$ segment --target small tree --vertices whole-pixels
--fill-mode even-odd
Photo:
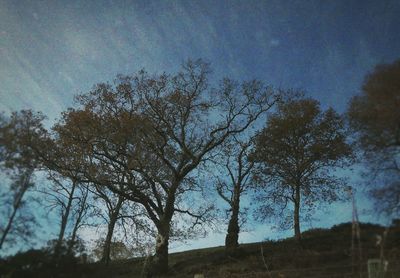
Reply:
[[[123,205],[126,199],[122,196],[115,196],[112,192],[108,192],[107,188],[97,187],[94,193],[96,195],[95,200],[101,200],[105,206],[107,211],[106,211],[105,215],[101,214],[106,222],[107,224],[107,232],[104,240],[102,243],[102,253],[101,260],[104,264],[108,265],[111,259],[110,255],[111,251],[111,247],[115,226],[119,217],[120,217],[120,212]]]
[[[112,260],[116,260],[126,258],[133,256],[143,256],[147,255],[139,252],[154,234],[143,211],[136,203],[125,199],[121,196],[111,192],[105,188],[97,188],[95,200],[97,204],[97,216],[105,221],[98,225],[107,224],[106,233],[97,240],[93,253],[95,259],[100,261],[106,265]],[[129,256],[124,256],[121,254],[127,254],[129,249]],[[127,247],[122,249],[119,247]],[[120,251],[121,255],[117,255]]]
[[[250,184],[252,170],[254,163],[248,159],[252,145],[250,140],[248,141],[243,141],[233,138],[230,143],[226,144],[223,150],[221,160],[218,164],[222,167],[221,171],[226,173],[226,178],[217,176],[217,183],[216,188],[219,195],[229,206],[228,211],[230,215],[225,243],[225,247],[227,255],[235,255],[237,249],[239,245],[238,241],[239,237],[240,227],[239,217],[241,212],[240,204],[241,198],[248,188]]]
[[[271,212],[278,212],[280,217],[287,208],[288,203],[293,203],[293,226],[296,240],[300,240],[301,236],[300,227],[300,210],[304,204],[306,208],[311,208],[318,202],[329,202],[337,199],[343,187],[343,180],[334,175],[334,170],[345,165],[347,159],[351,153],[350,147],[347,143],[342,120],[338,114],[331,108],[324,112],[320,109],[318,101],[312,99],[295,97],[288,97],[279,104],[277,111],[268,118],[266,126],[256,138],[256,146],[252,158],[258,164],[256,180],[259,184],[257,196],[260,206],[256,213],[260,219],[267,220]]]
[[[135,252],[133,249],[128,246],[122,241],[111,241],[109,249],[110,249],[109,258],[111,260],[122,260],[131,258],[134,256]],[[102,260],[104,255],[104,239],[100,239],[96,241],[96,245],[92,252],[94,257],[99,260]]]
[[[362,91],[361,95],[356,96],[351,99],[348,111],[349,122],[355,133],[359,149],[362,153],[363,162],[367,165],[369,170],[367,175],[375,184],[370,192],[376,201],[376,206],[380,211],[389,215],[394,214],[400,215],[400,101],[400,59],[391,64],[377,66],[374,71],[367,76],[362,87]]]
[[[104,238],[98,241],[97,245],[98,245],[96,253],[99,254],[99,246],[101,243],[102,250],[100,259],[102,263],[108,265],[113,258],[111,252],[113,252],[112,248],[112,244],[117,241],[119,242],[115,237],[115,232],[121,232],[125,237],[129,237],[132,242],[139,243],[128,233],[134,233],[138,236],[143,236],[142,233],[151,233],[149,227],[144,219],[144,213],[142,208],[137,204],[128,200],[123,196],[115,193],[107,189],[107,187],[101,186],[93,186],[91,189],[95,196],[95,200],[97,204],[97,215],[104,220],[107,226],[107,231]]]
[[[66,181],[61,177],[54,173],[49,173],[48,179],[51,183],[45,185],[43,189],[38,189],[37,192],[43,194],[43,198],[40,199],[40,203],[44,205],[48,212],[55,210],[60,218],[59,226],[59,230],[57,239],[54,243],[54,254],[57,259],[59,255],[62,245],[65,241],[65,235],[67,231],[67,227],[70,220],[70,213],[73,211],[76,199],[78,198],[76,193],[78,185],[77,181],[71,182]]]

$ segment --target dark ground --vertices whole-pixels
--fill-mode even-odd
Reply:
[[[381,250],[376,244],[378,235],[383,235],[385,227],[372,224],[361,224],[361,261],[358,256],[360,250],[356,247],[352,253],[352,227],[351,222],[334,226],[330,229],[315,229],[304,232],[301,244],[296,243],[294,239],[290,238],[284,240],[245,244],[241,245],[236,257],[226,257],[223,247],[217,247],[170,254],[170,272],[168,277],[192,277],[196,274],[204,274],[204,277],[243,277],[294,278],[359,277],[367,277],[367,260],[373,258],[379,258]],[[112,262],[107,268],[99,263],[81,264],[72,261],[56,268],[50,263],[46,264],[47,257],[38,251],[29,251],[32,253],[22,255],[0,262],[0,277],[80,277],[84,278],[105,277],[127,278],[140,277],[143,266],[143,258]],[[384,246],[384,258],[389,262],[385,278],[400,278],[400,225],[390,227]],[[26,266],[28,260],[30,267]]]

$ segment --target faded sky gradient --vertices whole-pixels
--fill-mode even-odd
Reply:
[[[350,97],[358,92],[364,77],[377,63],[389,63],[400,57],[400,0],[332,1],[114,1],[110,0],[84,1],[46,1],[0,0],[0,111],[7,111],[30,108],[44,112],[51,120],[59,116],[60,112],[72,105],[73,95],[87,91],[97,82],[111,81],[118,73],[128,74],[144,68],[150,72],[174,72],[185,59],[203,58],[211,63],[216,79],[226,76],[238,79],[261,79],[276,87],[289,88],[301,88],[320,101],[324,107],[331,106],[343,113]],[[314,226],[327,226],[351,219],[350,207],[338,205],[336,209],[334,220],[324,218],[324,212]],[[240,241],[259,240],[268,236],[264,226],[260,226],[251,234],[244,234]],[[198,241],[194,247],[223,243],[223,234],[204,241]],[[361,199],[361,206],[368,208],[369,204]]]

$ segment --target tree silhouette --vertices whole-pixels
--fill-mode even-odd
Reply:
[[[254,165],[253,161],[249,161],[249,156],[252,146],[252,140],[240,140],[236,138],[232,138],[230,142],[224,145],[223,151],[221,153],[222,156],[218,162],[219,166],[222,166],[221,173],[219,170],[218,172],[217,183],[216,188],[219,195],[229,206],[229,210],[228,211],[230,215],[225,243],[226,253],[231,256],[236,254],[240,229],[239,216],[241,212],[240,204],[241,198],[248,189],[249,188],[252,174],[252,170]],[[226,176],[220,174],[226,172]]]
[[[400,59],[391,64],[377,65],[373,72],[367,75],[363,84],[361,94],[352,98],[348,110],[348,116],[350,124],[355,133],[359,149],[362,151],[362,157],[368,168],[369,172],[368,176],[375,184],[372,188],[371,192],[376,201],[377,208],[382,212],[389,214],[400,214],[400,159],[399,161],[400,150]]]
[[[286,220],[283,216],[288,204],[293,204],[293,226],[296,239],[300,240],[301,236],[300,227],[300,210],[314,206],[316,202],[327,202],[336,200],[343,186],[343,180],[335,176],[333,172],[336,168],[344,165],[351,152],[350,146],[346,142],[346,138],[341,117],[331,108],[323,112],[316,100],[294,96],[289,96],[279,103],[277,111],[269,116],[265,127],[256,139],[256,146],[252,158],[257,164],[257,173],[255,178],[259,185],[259,190],[256,197],[260,205],[256,215],[263,220],[267,220],[274,212],[282,220]]]
[[[11,177],[12,183],[7,194],[9,196],[8,200],[11,200],[11,211],[6,221],[5,226],[1,228],[0,249],[1,249],[8,235],[13,229],[14,223],[19,215],[20,218],[19,225],[15,225],[14,233],[17,235],[23,236],[30,235],[30,229],[29,225],[34,219],[25,212],[18,214],[24,204],[24,198],[29,189],[33,187],[32,178],[34,170],[41,166],[30,146],[39,142],[38,138],[46,133],[45,129],[43,128],[42,123],[44,116],[39,113],[36,114],[28,110],[22,110],[24,111],[12,113],[11,118],[0,117],[0,165]]]
[[[86,166],[81,168],[81,174],[89,181],[106,187],[130,200],[142,205],[157,230],[156,247],[152,270],[157,273],[165,273],[168,269],[168,248],[173,222],[177,214],[185,214],[195,219],[196,226],[209,210],[194,211],[185,204],[182,196],[187,192],[194,190],[192,172],[213,155],[216,149],[232,136],[242,133],[273,105],[275,100],[272,90],[257,81],[245,82],[241,84],[225,79],[217,89],[209,89],[208,79],[209,71],[208,65],[200,61],[189,61],[183,65],[182,71],[175,75],[165,75],[151,76],[143,71],[131,77],[118,77],[114,86],[107,84],[99,84],[91,92],[78,96],[79,109],[72,109],[64,113],[63,120],[54,128],[57,132],[86,153]]]
[[[112,245],[115,240],[114,237],[114,233],[116,229],[122,230],[125,237],[130,238],[130,241],[135,243],[137,246],[141,244],[134,239],[133,240],[133,235],[128,233],[133,232],[140,236],[141,232],[150,233],[150,229],[143,216],[144,214],[143,209],[138,206],[138,204],[128,200],[123,196],[115,193],[103,186],[96,185],[89,188],[95,196],[94,199],[97,204],[97,215],[104,220],[107,226],[107,231],[104,238],[99,241],[97,245],[101,244],[101,254],[100,259],[104,264],[108,265],[112,258],[111,251],[112,253]],[[99,245],[96,252],[99,255]]]
[[[31,169],[23,169],[14,174],[12,178],[13,180],[9,189],[10,191],[4,197],[2,205],[2,214],[4,217],[0,223],[0,230],[1,234],[0,241],[0,248],[1,250],[9,234],[12,233],[14,237],[14,242],[18,240],[15,238],[26,239],[32,235],[33,229],[33,224],[35,224],[35,219],[29,211],[23,209],[26,205],[25,194],[35,185],[31,182],[33,170]],[[5,210],[6,206],[8,209],[8,214]],[[1,223],[4,219],[5,223]],[[10,195],[12,195],[10,199]]]

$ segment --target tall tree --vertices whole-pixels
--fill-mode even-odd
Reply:
[[[4,196],[4,202],[2,206],[8,206],[8,212],[2,211],[2,215],[4,216],[5,223],[0,222],[0,249],[2,249],[8,235],[12,232],[16,238],[17,237],[24,239],[32,234],[32,225],[34,222],[34,218],[29,212],[21,210],[26,204],[24,198],[27,192],[33,185],[31,178],[33,173],[33,169],[22,169],[13,175],[13,181],[9,189],[8,196]],[[10,192],[12,196],[10,197]]]
[[[43,170],[47,172],[50,183],[44,184],[39,188],[38,192],[45,195],[49,211],[56,210],[60,217],[58,238],[54,243],[54,258],[59,261],[64,254],[68,256],[72,254],[73,249],[79,228],[85,224],[85,220],[89,215],[92,206],[89,201],[90,197],[89,194],[88,185],[82,182],[76,169],[84,167],[82,160],[84,155],[81,150],[75,146],[68,145],[60,138],[47,133],[47,137],[41,138],[41,146],[46,146],[41,148],[37,144],[31,146],[34,150],[35,157],[41,164]],[[66,236],[69,232],[70,239],[66,242]]]
[[[12,207],[11,212],[5,226],[1,229],[0,248],[1,249],[10,231],[12,231],[13,224],[19,211],[23,206],[24,202],[24,198],[29,189],[33,186],[32,179],[34,170],[38,168],[40,164],[35,155],[33,150],[30,146],[39,142],[39,137],[44,136],[46,132],[42,124],[44,117],[40,112],[36,114],[28,110],[24,110],[19,112],[14,112],[8,119],[4,116],[0,117],[0,166],[10,174],[13,181],[8,192],[11,198]],[[28,228],[29,219],[33,218],[21,214],[20,216],[24,218],[24,227]],[[26,229],[18,231],[26,234],[30,231]]]
[[[193,190],[193,174],[200,164],[209,159],[217,148],[232,136],[242,133],[273,105],[275,99],[272,90],[256,80],[239,84],[225,78],[218,89],[209,89],[208,79],[209,71],[207,64],[200,61],[193,62],[189,61],[178,74],[151,76],[143,71],[133,76],[116,78],[115,86],[108,84],[99,84],[92,91],[77,98],[81,108],[67,111],[55,130],[69,140],[71,144],[82,145],[82,149],[86,149],[88,166],[81,170],[84,176],[95,183],[106,187],[130,200],[142,205],[158,232],[152,270],[157,273],[165,273],[168,269],[168,248],[173,220],[177,213],[183,213],[199,220],[207,210],[194,212],[184,201],[184,193]]]
[[[257,198],[260,202],[260,207],[257,212],[260,219],[267,220],[271,212],[278,212],[280,218],[288,203],[293,203],[293,212],[292,221],[296,240],[301,239],[300,222],[300,208],[309,208],[318,203],[336,200],[343,186],[343,180],[334,175],[334,170],[344,165],[351,152],[350,146],[346,142],[346,138],[341,117],[331,108],[323,112],[315,99],[297,97],[288,97],[279,104],[277,111],[269,116],[265,127],[257,137],[256,144],[252,159],[258,164],[257,178],[260,185]]]
[[[28,228],[33,219],[26,211],[18,214],[24,203],[23,198],[27,190],[32,187],[31,178],[33,171],[38,168],[47,172],[50,183],[43,184],[34,192],[44,194],[45,198],[40,200],[40,204],[51,210],[56,209],[60,217],[60,226],[57,240],[50,242],[57,261],[64,255],[71,256],[78,241],[78,230],[85,224],[88,217],[93,206],[90,202],[89,187],[80,178],[77,170],[84,166],[82,152],[76,145],[67,144],[63,138],[55,136],[52,138],[42,125],[44,117],[39,113],[35,114],[31,111],[14,112],[8,120],[2,114],[0,123],[1,131],[1,146],[0,150],[1,166],[10,172],[13,181],[9,191],[14,196],[4,196],[5,202],[10,203],[9,213],[4,211],[4,215],[11,215],[1,228],[0,246],[2,246],[9,231],[15,231],[22,235],[29,235]],[[107,247],[110,243],[116,220],[120,217],[120,210],[125,197],[119,196],[115,197],[119,200],[114,207],[106,194],[100,194],[101,188],[94,185],[96,196],[105,200],[110,210],[110,218],[107,239],[105,243],[105,252],[110,251]],[[131,211],[121,217],[125,219],[135,217],[138,211]],[[19,221],[14,225],[17,216]],[[106,253],[105,257],[110,257]]]
[[[251,140],[243,141],[233,138],[230,143],[225,144],[224,149],[222,152],[222,161],[218,163],[223,167],[222,172],[226,172],[226,179],[223,174],[222,177],[217,177],[217,191],[220,196],[229,206],[229,210],[230,217],[228,225],[227,234],[225,240],[225,247],[227,255],[235,255],[236,252],[239,245],[238,241],[239,237],[240,227],[239,217],[241,212],[240,205],[241,198],[248,188],[250,184],[252,169],[254,165],[253,161],[249,161],[249,155],[252,147]]]
[[[51,180],[51,184],[46,184],[43,189],[37,189],[38,193],[45,194],[44,198],[40,200],[42,204],[44,203],[49,212],[56,210],[60,217],[59,230],[57,239],[54,243],[54,249],[55,257],[58,258],[60,254],[62,246],[64,242],[67,229],[67,225],[70,218],[70,214],[73,209],[75,199],[77,198],[75,191],[77,190],[78,182],[76,181],[71,182],[65,181],[63,177],[53,173],[49,173],[48,179]]]
[[[100,208],[98,208],[99,212],[98,214],[106,221],[107,225],[107,232],[104,241],[102,241],[102,251],[101,260],[104,264],[108,265],[111,259],[111,246],[114,232],[116,224],[119,218],[122,217],[121,211],[126,200],[122,195],[118,195],[109,191],[107,188],[99,186],[95,186],[93,193],[96,195],[96,200],[100,200],[106,209],[106,213],[102,213]],[[128,213],[133,214],[133,210]]]
[[[348,110],[348,116],[350,124],[355,133],[359,149],[362,151],[362,158],[368,167],[369,173],[368,177],[375,184],[372,188],[371,192],[376,201],[377,208],[381,211],[389,215],[394,214],[400,215],[400,59],[391,64],[378,65],[371,73],[367,75],[363,84],[361,94],[352,98]]]
[[[80,238],[78,237],[78,233],[79,229],[88,224],[87,220],[92,217],[91,208],[94,206],[91,204],[89,186],[88,184],[83,184],[78,187],[79,194],[77,198],[77,203],[73,212],[73,218],[72,229],[70,237],[68,243],[66,253],[69,256],[73,255],[76,245],[80,243]]]

